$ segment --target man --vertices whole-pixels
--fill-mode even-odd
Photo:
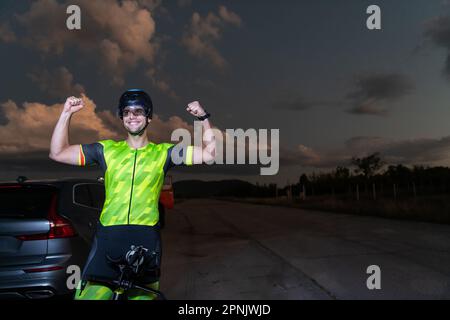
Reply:
[[[83,166],[97,164],[104,173],[106,197],[91,250],[82,276],[83,286],[75,293],[75,299],[111,299],[113,293],[110,288],[95,282],[95,279],[117,279],[120,273],[107,262],[107,256],[117,258],[127,252],[132,245],[141,245],[148,249],[148,256],[154,270],[159,270],[161,258],[161,241],[159,229],[158,201],[165,174],[174,164],[172,157],[173,144],[166,143],[156,144],[148,141],[146,128],[152,121],[153,105],[150,96],[140,89],[131,89],[122,94],[120,98],[117,113],[128,133],[127,139],[122,141],[104,140],[90,144],[70,145],[68,135],[71,116],[83,108],[83,100],[75,97],[67,98],[63,110],[52,135],[49,157],[56,161],[68,164]],[[199,164],[213,160],[215,155],[215,143],[207,113],[197,100],[188,104],[187,111],[202,121],[205,138],[209,143],[205,148],[190,146],[183,148],[177,156],[182,157],[185,165]],[[151,288],[159,290],[159,274],[148,271],[139,280]],[[155,296],[139,290],[129,290],[128,295],[129,299],[151,299]]]

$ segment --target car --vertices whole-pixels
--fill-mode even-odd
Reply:
[[[48,180],[28,180],[22,176],[15,181],[5,182],[0,183],[0,299],[38,299],[45,298],[72,297],[75,290],[68,288],[66,283],[68,279],[68,267],[73,265],[82,270],[88,256],[95,231],[105,198],[105,191],[102,177],[95,179],[78,179],[72,178]],[[165,208],[170,209],[174,206],[173,190],[170,176],[167,176],[160,197],[159,205],[161,225],[164,226]]]
[[[87,258],[95,231],[95,227],[104,201],[104,184],[94,179],[27,180],[22,176],[15,182],[0,182],[0,298],[17,299],[33,299],[70,296],[74,293],[66,284],[68,275],[66,271],[68,266],[75,265],[82,268]]]

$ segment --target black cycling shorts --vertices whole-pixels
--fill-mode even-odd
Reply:
[[[131,225],[103,226],[99,223],[97,226],[97,230],[87,262],[83,271],[82,279],[85,281],[95,281],[95,279],[118,279],[120,275],[120,271],[108,262],[107,255],[114,259],[124,257],[132,245],[139,246],[141,245],[148,249],[150,253],[156,253],[151,262],[152,266],[147,266],[148,271],[144,271],[138,280],[142,283],[151,283],[159,280],[159,271],[161,263],[162,251],[159,225],[153,226]]]

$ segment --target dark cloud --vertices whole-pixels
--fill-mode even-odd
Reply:
[[[335,100],[307,99],[302,96],[298,96],[291,98],[280,99],[272,104],[272,108],[286,110],[297,111],[301,111],[315,107],[339,107],[350,104],[351,108],[346,112],[357,114],[384,116],[388,114],[388,110],[392,103],[412,92],[414,85],[411,79],[402,74],[369,74],[355,77],[354,84],[354,89],[343,98],[345,99]]]
[[[423,138],[404,140],[395,140],[379,137],[357,136],[347,140],[342,147],[338,147],[333,150],[322,151],[300,145],[295,148],[284,148],[280,150],[280,167],[292,167],[297,166],[328,170],[340,166],[350,166],[351,157],[363,157],[373,153],[378,152],[387,164],[424,165],[439,165],[450,166],[450,136],[434,139],[427,139]]]
[[[60,57],[66,52],[75,52],[81,62],[94,56],[100,70],[110,77],[112,84],[123,85],[126,73],[139,65],[149,69],[156,68],[156,57],[159,53],[160,45],[159,40],[156,35],[156,23],[151,12],[160,5],[161,1],[155,0],[124,1],[108,0],[98,1],[78,0],[77,4],[82,8],[82,29],[75,32],[68,31],[65,27],[67,14],[66,9],[71,1],[42,0],[32,1],[28,11],[12,16],[11,21],[21,27],[22,32],[18,33],[8,27],[8,22],[0,25],[0,41],[7,42],[17,41],[29,48],[35,49],[43,56]]]
[[[424,33],[425,37],[430,39],[437,45],[445,48],[450,50],[450,16],[439,16],[441,17],[436,17],[426,22],[425,27],[425,31]]]
[[[73,76],[69,70],[65,67],[61,67],[52,71],[44,70],[36,70],[28,74],[28,77],[43,91],[49,94],[50,97],[62,98],[74,95],[78,96],[85,91],[84,87],[78,83],[73,83]]]
[[[228,25],[232,25],[236,27],[240,27],[242,23],[241,17],[234,12],[221,5],[217,16],[214,12],[210,12],[204,17],[197,12],[193,13],[189,26],[185,27],[185,33],[184,33],[181,41],[191,55],[203,60],[209,61],[214,66],[220,70],[222,70],[228,66],[228,63],[221,53],[215,45],[216,42],[221,39],[224,28]]]
[[[440,16],[432,19],[426,22],[424,34],[427,39],[431,40],[434,44],[447,50],[447,56],[443,72],[446,77],[450,79],[450,16]]]
[[[428,164],[432,165],[439,164],[450,164],[450,136],[435,139],[425,138],[421,138],[405,140],[395,140],[378,137],[355,137],[348,140],[345,145],[346,152],[350,154],[359,156],[366,155],[375,152],[379,152],[385,159],[388,163],[415,164]]]
[[[410,93],[414,88],[413,82],[406,76],[399,74],[372,74],[368,75],[362,75],[355,78],[355,90],[349,93],[345,98],[350,101],[352,107],[347,111],[354,114],[384,115],[388,114],[388,109],[392,103],[405,96]]]
[[[396,160],[400,163],[409,164],[424,164],[443,163],[449,165],[450,155],[450,136],[449,136],[438,139],[415,139],[411,140],[397,141],[387,144],[386,148],[382,151],[385,156],[392,161]]]

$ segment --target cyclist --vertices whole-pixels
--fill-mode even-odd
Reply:
[[[122,141],[104,140],[89,144],[70,145],[68,135],[71,116],[83,108],[83,100],[72,96],[67,99],[52,136],[49,157],[58,162],[80,166],[99,165],[104,174],[105,192],[105,200],[90,253],[82,274],[82,287],[75,292],[75,299],[111,299],[113,293],[110,288],[92,280],[96,278],[109,279],[117,279],[120,273],[109,264],[106,256],[117,257],[128,251],[131,245],[144,245],[152,255],[152,270],[159,270],[161,259],[161,241],[159,223],[158,201],[165,174],[175,164],[172,158],[173,144],[168,143],[154,144],[147,139],[147,126],[152,122],[153,106],[150,96],[141,89],[129,89],[120,96],[117,113],[128,133],[127,139]],[[188,146],[177,151],[183,160],[182,165],[198,164],[213,160],[215,155],[215,143],[207,113],[197,100],[187,105],[187,111],[202,121],[203,129],[205,133],[204,140],[208,142],[205,147]],[[159,290],[159,274],[149,272],[141,279],[143,284],[153,289]],[[129,299],[152,299],[156,296],[138,290],[129,290],[128,295]]]

